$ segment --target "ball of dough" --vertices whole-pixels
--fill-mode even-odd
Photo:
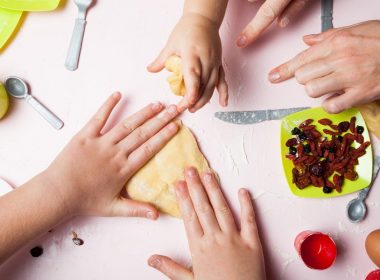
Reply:
[[[173,55],[168,58],[165,64],[165,68],[173,74],[167,78],[167,80],[173,93],[176,95],[180,96],[184,96],[186,94],[186,90],[185,86],[182,72],[181,67],[181,58],[177,56]]]
[[[363,117],[370,132],[371,132],[376,135],[377,138],[380,139],[380,101],[376,101],[368,104],[362,105],[358,107],[358,108],[363,116]]]
[[[175,184],[179,181],[184,179],[184,169],[191,166],[196,168],[201,173],[205,172],[210,170],[208,163],[199,148],[195,138],[189,129],[181,124],[180,131],[170,140],[162,150],[158,153],[143,167],[127,182],[126,187],[129,197],[135,200],[147,202],[153,205],[159,210],[172,216],[177,217],[181,217],[175,193]]]

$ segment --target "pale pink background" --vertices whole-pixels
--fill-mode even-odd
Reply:
[[[73,135],[87,120],[112,91],[121,90],[126,98],[114,120],[119,119],[153,100],[168,102],[179,101],[169,91],[165,80],[167,73],[152,75],[144,69],[160,50],[181,13],[182,1],[165,0],[155,1],[101,1],[90,11],[79,71],[67,72],[63,66],[77,8],[70,0],[53,13],[28,13],[17,38],[0,56],[1,80],[10,75],[22,76],[31,84],[33,94],[47,105],[65,121],[65,127],[57,132],[24,102],[12,100],[12,109],[8,117],[0,123],[0,176],[16,186],[23,183],[46,167]],[[248,187],[254,195],[262,238],[265,245],[267,268],[270,279],[362,279],[374,266],[365,253],[364,240],[369,232],[379,227],[380,199],[380,179],[368,198],[369,214],[365,221],[357,225],[352,224],[346,219],[345,206],[356,194],[325,200],[301,199],[293,196],[288,189],[281,168],[278,121],[246,126],[236,126],[223,123],[213,118],[213,113],[220,109],[215,99],[196,115],[184,114],[183,120],[196,133],[202,149],[219,175],[231,204],[237,210],[237,189],[242,186]],[[67,279],[167,279],[146,265],[147,258],[154,253],[166,254],[189,265],[189,253],[181,220],[163,217],[156,222],[139,219],[117,218],[77,218],[63,224],[29,245],[0,268],[0,279],[62,280]],[[315,1],[301,18],[284,30],[275,27],[253,46],[242,51],[233,46],[239,31],[255,13],[258,4],[251,4],[243,0],[231,0],[222,30],[224,56],[231,95],[230,110],[244,110],[278,108],[309,105],[318,105],[321,101],[308,98],[301,87],[294,80],[278,85],[272,85],[266,81],[266,73],[273,67],[290,58],[306,47],[301,40],[301,35],[320,32],[319,1]],[[335,265],[326,271],[314,271],[306,268],[297,256],[293,246],[294,237],[300,232],[309,229],[331,233],[338,245],[339,254]],[[334,25],[343,26],[378,17],[380,2],[371,0],[340,0],[335,3]],[[29,249],[41,243],[46,252],[39,259],[29,256]],[[75,246],[71,240],[70,230],[75,230],[85,241],[84,247]]]

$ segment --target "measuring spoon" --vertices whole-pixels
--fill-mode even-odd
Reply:
[[[369,186],[359,192],[358,197],[350,201],[348,205],[347,206],[347,215],[350,221],[354,223],[357,223],[363,220],[366,215],[366,213],[367,209],[365,204],[365,200],[369,192],[369,191],[375,180],[379,171],[380,165],[380,156],[376,156],[374,162],[373,178]]]
[[[26,83],[20,78],[16,77],[8,77],[5,82],[5,86],[8,93],[12,96],[16,98],[23,99],[29,104],[44,118],[55,128],[59,130],[63,127],[64,123],[53,113],[29,93],[28,87]]]

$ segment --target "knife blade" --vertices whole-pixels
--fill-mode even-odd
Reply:
[[[264,121],[277,120],[281,119],[284,117],[294,113],[308,109],[311,107],[299,107],[297,108],[292,108],[272,110],[267,110],[245,111],[240,111],[220,112],[216,112],[214,115],[216,118],[225,122],[236,124],[250,124],[259,123]]]
[[[329,29],[333,28],[333,0],[321,0],[321,14],[322,28],[322,32],[323,32]]]

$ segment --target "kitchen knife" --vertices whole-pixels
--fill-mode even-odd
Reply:
[[[281,119],[284,117],[294,113],[308,109],[311,107],[299,107],[297,108],[292,108],[272,110],[268,110],[246,111],[239,111],[221,112],[217,112],[213,115],[217,118],[225,122],[236,124],[250,124],[259,123],[264,121],[277,120]]]
[[[321,14],[322,28],[322,32],[326,31],[327,30],[333,28],[333,0],[321,0]]]

